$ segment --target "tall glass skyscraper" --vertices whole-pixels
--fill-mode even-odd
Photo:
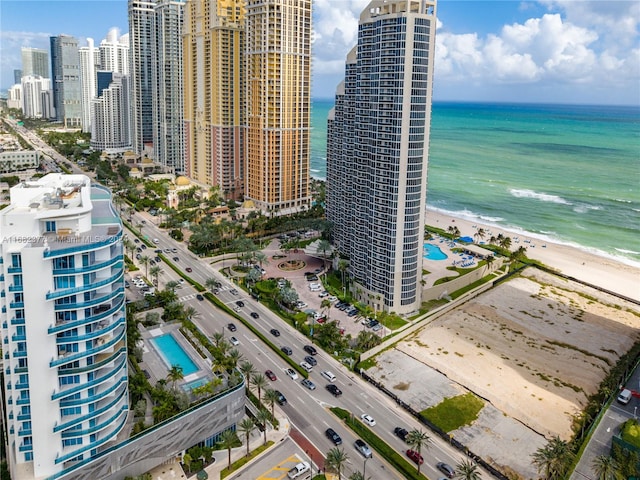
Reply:
[[[376,309],[404,314],[417,311],[421,305],[423,242],[427,187],[427,173],[436,23],[436,0],[373,0],[360,15],[357,46],[347,56],[344,82],[337,88],[335,108],[329,114],[327,149],[327,218],[333,225],[333,239],[336,249],[349,260],[348,271],[352,280],[351,292],[357,300]]]
[[[262,210],[291,212],[308,206],[310,199],[309,185],[311,61],[312,0],[248,0],[246,23],[246,80],[247,88],[246,111],[246,142],[245,197],[254,201]]]
[[[21,48],[22,68],[21,76],[39,76],[43,78],[50,78],[49,61],[49,54],[46,50],[35,48],[23,47]],[[15,82],[20,84],[20,79]]]
[[[65,128],[74,127],[82,128],[82,89],[80,77],[80,63],[78,43],[77,38],[67,35],[50,36],[52,76],[51,75],[55,113],[57,120],[63,123]]]

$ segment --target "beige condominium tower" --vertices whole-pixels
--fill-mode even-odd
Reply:
[[[244,65],[246,0],[187,0],[185,7],[185,16],[183,44],[185,151],[185,169],[188,176],[200,182],[219,187],[226,197],[239,198],[243,192],[245,97],[245,69]]]
[[[258,208],[275,213],[285,213],[299,210],[308,205],[310,199],[309,186],[310,96],[312,0],[248,0],[246,22],[246,78],[247,82],[245,192],[245,197],[254,201]]]

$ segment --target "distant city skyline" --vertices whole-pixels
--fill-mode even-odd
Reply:
[[[626,0],[618,1],[549,0],[529,1],[496,0],[487,2],[460,0],[441,0],[438,4],[438,22],[434,84],[434,101],[480,101],[640,105],[640,47],[640,3]],[[82,47],[89,36],[98,43],[112,27],[118,27],[123,34],[128,31],[126,0],[42,1],[4,0],[0,6],[0,86],[3,91],[13,84],[13,70],[21,68],[20,46],[48,49],[48,37],[64,33],[77,37]],[[356,43],[358,17],[370,0],[314,0],[314,32],[312,97],[317,98],[333,98],[335,87],[342,79],[345,55]]]

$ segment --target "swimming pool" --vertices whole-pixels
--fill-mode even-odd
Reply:
[[[182,387],[184,391],[189,392],[192,390],[207,384],[208,382],[209,384],[209,379],[205,377],[198,379],[189,383],[183,385]]]
[[[179,344],[172,334],[165,334],[151,339],[151,341],[169,370],[172,366],[177,365],[181,367],[183,376],[186,376],[199,370],[198,366],[193,361],[185,351]]]
[[[431,260],[444,260],[449,257],[437,246],[429,243],[424,243],[424,258]]]

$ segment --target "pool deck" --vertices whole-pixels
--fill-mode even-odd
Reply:
[[[442,260],[431,260],[423,256],[423,269],[430,273],[423,276],[424,284],[426,288],[433,286],[435,282],[441,278],[455,276],[456,272],[447,269],[453,266],[454,261],[459,262],[463,257],[458,253],[452,251],[453,248],[464,248],[464,245],[456,243],[451,247],[453,243],[451,240],[435,236],[429,240],[425,240],[425,242],[439,248],[443,253],[447,255],[447,258]],[[478,258],[474,258],[474,263],[466,268],[472,268],[478,265]],[[463,265],[457,265],[461,267]]]
[[[203,359],[179,330],[181,325],[178,323],[172,323],[168,324],[164,324],[148,329],[139,324],[139,328],[142,336],[143,341],[141,346],[143,351],[143,360],[140,364],[140,368],[148,374],[149,381],[153,386],[161,379],[166,379],[169,371],[166,364],[150,341],[152,338],[171,333],[181,347],[198,367],[198,371],[185,376],[182,380],[176,382],[176,387],[182,388],[182,386],[200,379],[205,378],[209,380],[213,380],[213,374],[210,365],[207,360]]]

